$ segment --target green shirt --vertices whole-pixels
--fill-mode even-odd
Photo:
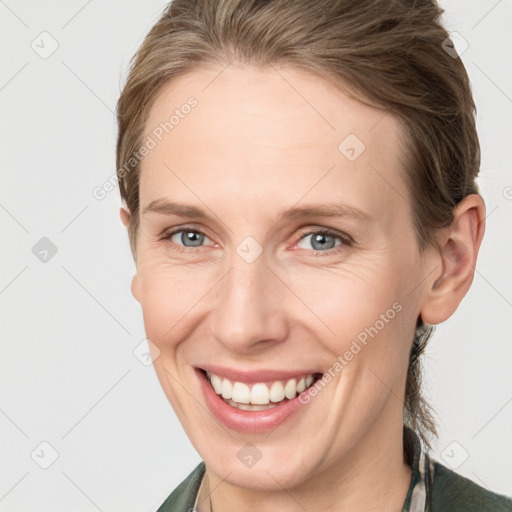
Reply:
[[[410,485],[401,512],[512,512],[512,499],[507,497],[487,490],[468,479],[454,472],[431,458],[428,452],[422,448],[419,438],[409,430],[410,438],[413,444],[412,459],[410,463],[412,470]],[[205,471],[205,465],[202,461],[190,474],[170,495],[156,512],[193,512],[200,502],[201,512],[210,512],[208,494],[203,478]]]

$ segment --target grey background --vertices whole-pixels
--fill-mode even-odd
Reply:
[[[130,295],[130,280],[134,270],[127,237],[118,217],[119,192],[115,189],[100,201],[91,192],[115,173],[114,151],[116,128],[113,113],[129,60],[164,7],[165,1],[28,1],[0,0],[2,63],[0,73],[1,165],[0,212],[2,249],[0,253],[1,379],[0,428],[0,511],[153,511],[200,460],[186,437],[162,391],[151,366],[144,365],[144,333],[140,307]],[[440,3],[447,11],[444,20],[448,30],[458,32],[470,46],[461,54],[473,84],[483,156],[480,185],[487,207],[487,228],[472,288],[454,316],[438,328],[425,359],[425,384],[439,417],[440,438],[435,447],[435,455],[460,473],[496,491],[512,495],[510,467],[512,413],[511,344],[512,276],[510,265],[512,249],[512,177],[510,157],[512,126],[512,73],[510,65],[512,1],[449,0]]]

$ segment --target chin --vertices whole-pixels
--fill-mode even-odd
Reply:
[[[263,491],[282,491],[283,487],[289,489],[301,484],[315,469],[319,462],[315,457],[310,454],[304,453],[300,455],[294,451],[297,447],[297,443],[292,443],[288,446],[282,445],[278,448],[263,447],[259,450],[254,444],[237,441],[231,445],[236,444],[236,448],[228,448],[220,453],[212,453],[210,444],[209,453],[200,453],[208,469],[221,479],[233,485],[248,489]],[[252,460],[246,457],[252,452],[254,458]]]

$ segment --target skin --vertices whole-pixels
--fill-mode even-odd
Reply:
[[[403,400],[409,353],[418,316],[433,325],[450,317],[470,287],[484,228],[485,208],[479,195],[467,196],[457,207],[452,225],[438,232],[439,247],[420,254],[412,222],[413,205],[401,173],[401,127],[393,117],[359,102],[322,79],[293,68],[251,68],[233,64],[226,69],[202,68],[172,81],[161,89],[147,120],[145,137],[192,95],[199,103],[143,160],[140,184],[140,210],[160,198],[204,208],[211,219],[189,219],[152,212],[141,214],[137,246],[137,268],[131,291],[142,307],[146,332],[157,355],[154,365],[158,378],[184,429],[206,465],[214,511],[318,510],[401,511],[412,472],[403,461],[402,432]],[[363,329],[372,325],[397,301],[403,307],[305,408],[270,433],[246,434],[225,428],[209,412],[192,368],[210,363],[243,369],[312,369],[326,372]],[[298,219],[281,219],[281,212],[292,207],[328,203],[344,203],[364,211],[370,219],[310,216]],[[346,135],[355,133],[367,148],[355,161],[349,161],[337,148]],[[165,241],[164,232],[182,227],[205,233],[203,245],[185,247],[180,233]],[[236,253],[236,248],[249,235],[263,248],[263,254],[250,264]],[[327,240],[326,250],[312,241],[311,232],[331,228],[354,239],[351,246],[336,238]],[[263,456],[251,469],[243,466],[236,454],[248,441],[254,444]],[[122,207],[120,216],[127,227],[131,215]]]

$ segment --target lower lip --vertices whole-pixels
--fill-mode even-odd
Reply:
[[[229,428],[242,432],[249,432],[253,433],[266,432],[274,429],[291,418],[294,414],[305,406],[299,399],[300,395],[293,399],[284,401],[272,408],[260,411],[247,411],[235,408],[227,404],[215,391],[209,382],[205,374],[200,369],[195,369],[197,375],[207,404],[213,415],[224,425]]]

